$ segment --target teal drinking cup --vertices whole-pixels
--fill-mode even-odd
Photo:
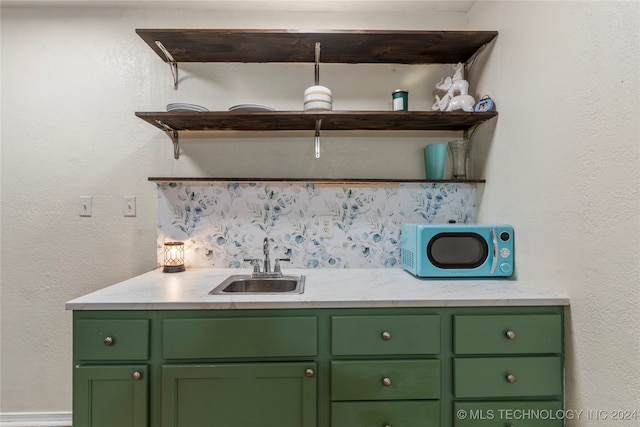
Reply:
[[[441,180],[443,179],[447,153],[448,149],[448,143],[442,143],[440,144],[430,144],[425,146],[425,163],[427,179]]]

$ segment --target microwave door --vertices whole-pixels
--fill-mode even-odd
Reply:
[[[491,236],[493,248],[493,254],[492,252],[493,257],[492,259],[491,274],[493,275],[495,272],[497,267],[498,259],[498,252],[499,248],[498,245],[498,241],[495,229],[491,227]]]
[[[459,269],[470,270],[478,268],[488,260],[491,251],[487,242],[487,238],[478,233],[470,232],[456,232],[439,233],[431,238],[427,246],[426,253],[431,264],[437,268],[447,270],[454,270]]]

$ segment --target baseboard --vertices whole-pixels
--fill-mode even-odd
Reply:
[[[72,426],[72,417],[71,412],[16,412],[14,413],[0,413],[0,427],[68,427]]]

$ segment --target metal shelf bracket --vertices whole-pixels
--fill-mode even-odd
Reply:
[[[156,40],[155,43],[165,56],[166,60],[170,67],[173,78],[174,90],[178,90],[178,70],[177,63],[169,52],[160,41]]]
[[[320,158],[320,131],[322,119],[316,119],[315,134],[315,139],[314,137],[315,145],[315,158]]]
[[[320,84],[320,65],[321,43],[316,41],[315,46],[315,66],[314,81],[316,86]],[[315,136],[314,140],[315,144],[315,157],[316,159],[320,158],[320,137],[321,119],[316,119],[315,132]]]
[[[320,61],[321,47],[321,43],[316,41],[315,46],[315,74],[314,78],[315,82],[315,85],[319,85],[320,77]]]
[[[180,156],[179,140],[179,136],[178,131],[170,127],[170,126],[159,120],[155,120],[156,123],[161,126],[167,135],[171,140],[173,144],[174,150],[174,159],[178,160]]]

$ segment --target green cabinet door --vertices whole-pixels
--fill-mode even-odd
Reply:
[[[558,354],[562,352],[563,341],[562,330],[562,316],[558,314],[528,314],[524,315],[454,315],[454,352],[459,355],[468,354],[540,354],[544,353],[553,354]]]
[[[560,357],[496,357],[494,358],[466,358],[454,360],[454,395],[458,398],[512,397],[561,396],[563,392],[563,379],[562,362]]]
[[[528,427],[564,427],[563,406],[561,401],[555,400],[553,401],[502,401],[480,402],[454,402],[454,427],[503,427],[507,426]]]
[[[163,365],[162,370],[162,427],[195,427],[204,426],[227,427],[316,427],[316,363],[263,363],[184,365]]]
[[[163,359],[221,358],[292,357],[307,357],[317,355],[317,321],[315,316],[275,317],[220,318],[206,319],[164,319],[163,324]]]
[[[417,400],[415,401],[338,402],[332,402],[331,421],[331,427],[380,427],[387,426],[418,427],[440,427],[440,401]]]
[[[332,316],[331,345],[331,351],[333,355],[389,355],[440,354],[440,318],[436,315],[380,315],[358,316]]]
[[[73,392],[73,427],[144,427],[148,425],[148,390],[147,369],[146,365],[90,366],[79,365],[74,368]]]
[[[398,400],[439,399],[441,390],[440,371],[440,360],[418,359],[414,360],[383,360],[351,361],[331,361],[331,396],[333,401],[376,400]]]

